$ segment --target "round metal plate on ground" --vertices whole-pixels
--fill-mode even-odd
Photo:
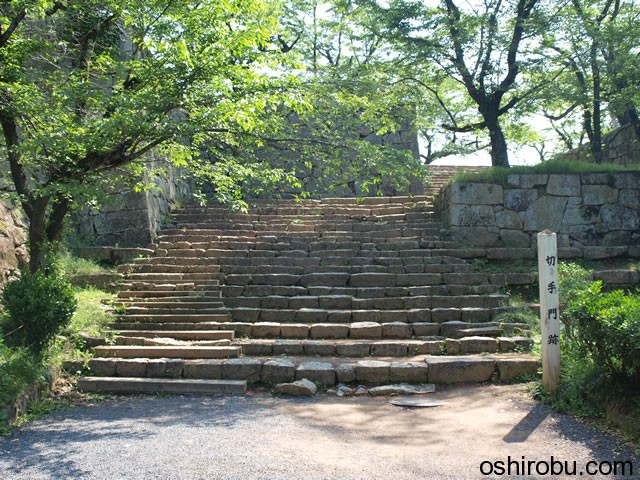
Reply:
[[[389,403],[396,406],[407,407],[435,407],[444,405],[447,403],[437,400],[425,398],[407,397],[400,397],[389,400]]]

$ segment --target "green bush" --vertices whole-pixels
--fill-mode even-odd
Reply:
[[[26,389],[36,383],[42,383],[46,381],[47,370],[36,356],[25,348],[19,348],[13,349],[6,347],[0,339],[0,407],[6,405],[13,403]]]
[[[9,283],[5,286],[2,298],[2,304],[5,310],[0,320],[0,329],[7,345],[15,347],[26,347],[36,354],[41,355],[61,328],[68,324],[76,308],[77,304],[71,284],[53,268],[51,273],[32,272],[24,271],[20,278]]]
[[[602,293],[602,282],[593,282],[585,289],[575,292],[574,298],[567,305],[564,316],[572,325],[570,338],[582,352],[590,356],[596,366],[606,369],[614,380],[635,385],[640,385],[640,295],[625,294],[621,289],[607,293]]]

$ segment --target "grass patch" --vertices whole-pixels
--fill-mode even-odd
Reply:
[[[498,167],[494,167],[475,172],[461,172],[457,174],[448,183],[465,182],[492,183],[506,185],[508,176],[514,174],[570,174],[593,173],[616,173],[632,171],[640,171],[640,165],[625,166],[607,163],[597,164],[564,160],[551,160],[532,166],[515,166],[508,168]]]
[[[68,276],[84,275],[88,275],[108,272],[109,273],[115,271],[114,267],[107,266],[93,261],[75,256],[68,252],[63,252],[60,256],[59,262],[62,269]]]
[[[93,287],[85,287],[83,288],[76,288],[75,293],[78,305],[69,325],[66,329],[66,333],[75,333],[83,330],[93,336],[102,335],[108,324],[114,320],[114,317],[108,309],[108,305],[103,302],[109,302],[115,300],[115,295]]]

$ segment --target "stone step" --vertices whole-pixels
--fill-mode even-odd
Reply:
[[[124,330],[118,330],[119,335],[127,337],[154,338],[172,338],[182,340],[234,340],[234,331],[214,330],[166,330],[162,331],[154,330]]]
[[[146,306],[142,305],[138,306],[130,306],[124,307],[124,312],[122,308],[114,310],[119,314],[124,315],[143,315],[147,316],[166,315],[202,315],[206,314],[207,315],[227,315],[229,310],[226,306],[213,307],[202,307],[195,304],[195,306],[185,306],[185,304],[179,303],[175,303],[174,306],[166,307],[162,307]]]
[[[304,308],[310,308],[332,310],[361,310],[365,309],[378,310],[401,310],[443,308],[473,308],[488,309],[504,306],[508,300],[508,296],[499,294],[495,295],[441,296],[385,296],[385,290],[380,288],[379,296],[371,296],[372,292],[367,292],[366,298],[348,295],[303,296],[305,295],[287,296],[270,295],[266,296],[247,296],[229,297],[224,299],[225,306],[229,308],[299,309]],[[469,310],[468,316],[482,317],[487,316],[486,312],[480,312],[476,315]]]
[[[172,282],[172,283],[189,281],[189,282],[202,280],[209,281],[217,281],[217,276],[213,273],[169,273],[165,272],[161,273],[153,272],[155,273],[132,272],[127,275],[127,279],[130,281],[160,282]]]
[[[118,335],[110,345],[121,346],[142,346],[149,347],[156,346],[160,347],[179,346],[205,347],[214,346],[231,346],[233,342],[228,339],[209,340],[205,339],[197,339],[183,340],[170,337],[160,336],[153,338],[147,338],[143,337]]]
[[[93,347],[96,357],[148,358],[200,358],[204,359],[219,358],[235,358],[239,356],[241,352],[240,347],[236,346],[125,346],[116,346],[105,346]]]
[[[487,382],[493,380],[511,382],[524,375],[535,376],[540,363],[538,359],[530,354],[498,354],[453,356],[418,355],[409,357],[385,357],[375,360],[364,360],[358,357],[275,357],[240,358],[224,360],[209,359],[209,360],[95,358],[89,361],[89,366],[97,376],[118,378],[123,377],[159,378],[166,377],[191,379],[242,380],[252,384],[262,382],[270,385],[305,378],[324,386],[332,386],[337,383],[384,384],[403,382],[412,383],[435,383],[442,384]]]
[[[235,328],[242,325],[241,331],[244,336],[256,338],[313,339],[391,339],[404,339],[416,337],[433,337],[440,336],[445,337],[490,336],[494,337],[521,332],[529,331],[530,327],[526,324],[521,323],[486,321],[448,321],[440,323],[424,321],[412,323],[400,321],[382,321],[364,320],[340,323],[285,323],[277,321],[252,321],[243,322],[239,320],[227,323],[213,324],[218,329],[228,329],[230,324]]]
[[[190,290],[186,291],[168,290],[128,290],[124,289],[117,292],[117,297],[122,299],[126,298],[147,299],[151,300],[155,299],[160,300],[180,301],[180,299],[188,298],[188,301],[209,301],[209,299],[221,299],[221,291],[202,291]]]
[[[125,281],[118,285],[123,289],[129,291],[133,291],[137,290],[142,291],[153,291],[158,292],[173,291],[177,292],[196,291],[203,291],[208,292],[219,291],[220,287],[219,279],[214,281],[185,282],[167,283],[158,283],[137,281],[129,282]]]
[[[214,301],[203,299],[198,301],[191,297],[175,297],[168,301],[157,301],[153,300],[149,301],[132,300],[126,301],[118,301],[111,303],[115,307],[125,307],[130,309],[134,309],[138,308],[143,309],[154,310],[168,308],[193,309],[208,309],[223,308],[225,305],[223,301],[219,298]]]
[[[346,340],[335,339],[329,340],[310,340],[256,339],[238,340],[234,344],[242,347],[243,355],[248,356],[334,356],[355,358],[360,357],[404,357],[418,355],[501,353],[530,350],[534,342],[529,337],[502,337],[498,338],[475,336],[458,339],[432,339],[428,340],[410,339],[382,340],[364,339],[356,340],[352,339]]]
[[[189,323],[212,322],[223,322],[228,320],[230,316],[226,313],[212,314],[197,314],[191,313],[189,314],[124,314],[116,316],[120,322],[131,323],[136,323],[143,324],[147,322],[158,323],[178,323],[182,322]]]
[[[399,322],[411,324],[416,323],[435,323],[439,324],[454,321],[460,321],[473,323],[486,322],[494,319],[504,312],[504,308],[475,308],[471,307],[455,308],[419,308],[391,310],[365,309],[356,310],[344,309],[337,309],[307,308],[303,307],[294,309],[266,308],[230,308],[231,321],[238,322],[268,322],[314,324],[318,323],[339,324],[366,322],[388,323]]]
[[[90,392],[121,393],[160,393],[183,394],[197,394],[214,395],[225,394],[242,395],[246,393],[247,381],[237,380],[180,379],[166,378],[162,379],[127,377],[81,377],[78,382],[79,391]]]
[[[357,288],[353,287],[325,286],[321,285],[304,287],[300,286],[256,285],[228,285],[220,287],[224,298],[244,296],[250,297],[277,296],[327,296],[331,295],[342,296],[348,296],[360,298],[373,298],[409,296],[458,296],[481,295],[497,295],[500,289],[501,285],[439,285],[412,287],[377,287]]]
[[[127,264],[118,266],[118,273],[159,274],[165,273],[180,274],[189,274],[194,273],[214,275],[220,272],[220,268],[219,265],[185,265],[172,263],[160,264],[154,264],[149,262],[153,259],[147,258],[145,259],[140,259],[146,261],[146,263],[141,263]]]
[[[248,266],[228,265],[221,266],[222,273],[226,275],[232,274],[251,275],[255,274],[260,275],[283,274],[304,275],[312,273],[330,273],[334,272],[341,273],[391,273],[395,274],[416,273],[473,273],[473,266],[468,264],[443,264],[427,265],[420,263],[405,265],[349,265],[348,259],[340,265],[339,258],[332,263],[338,264],[317,265],[302,267],[296,267],[281,265],[252,265]]]
[[[299,285],[304,287],[315,286],[365,288],[378,287],[397,287],[430,286],[446,284],[463,285],[485,285],[490,284],[489,273],[407,273],[403,274],[385,273],[356,273],[334,272],[322,272],[299,275],[291,274],[231,274],[225,275],[224,282],[228,285],[235,285],[244,286],[248,285],[291,286]]]
[[[110,324],[110,328],[118,332],[125,331],[139,330],[152,331],[184,331],[197,330],[201,331],[212,330],[227,330],[232,332],[236,330],[246,336],[247,327],[245,324],[239,325],[233,322],[202,322],[198,323],[188,322],[167,322],[163,323],[153,322],[119,322],[117,321]]]

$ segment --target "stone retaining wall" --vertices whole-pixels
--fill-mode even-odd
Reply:
[[[486,247],[514,247],[523,248],[536,247],[536,233],[547,229],[557,233],[559,247],[572,248],[574,252],[584,252],[594,247],[610,256],[629,254],[638,255],[640,240],[640,172],[571,174],[513,174],[508,176],[506,185],[461,182],[446,186],[437,199],[437,206],[455,238],[467,245]]]
[[[605,135],[603,139],[603,143],[602,162],[624,165],[637,164],[640,160],[640,141],[637,137],[633,128],[630,124],[619,128]],[[590,144],[586,143],[580,147],[558,155],[556,158],[564,160],[579,161],[593,163],[594,159],[590,149]]]
[[[121,193],[107,205],[103,205],[100,209],[87,209],[75,217],[76,228],[83,240],[92,245],[101,246],[144,247],[153,242],[156,233],[169,213],[173,205],[186,200],[191,194],[193,190],[191,183],[182,170],[167,166],[167,176],[152,179],[153,188],[144,192],[137,192],[133,191]]]
[[[20,266],[28,261],[28,252],[26,248],[27,234],[26,227],[22,220],[19,209],[13,206],[10,202],[4,201],[0,201],[0,289],[9,275],[18,270]]]

